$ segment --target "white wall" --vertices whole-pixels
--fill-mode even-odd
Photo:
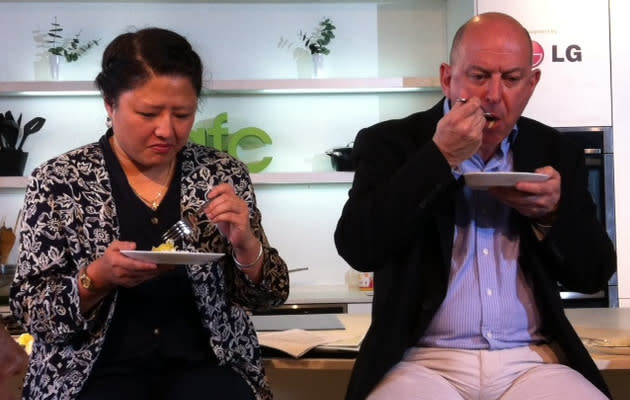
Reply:
[[[446,40],[444,4],[443,0],[411,1],[384,3],[275,3],[271,4],[159,3],[0,3],[0,50],[4,55],[0,81],[49,80],[44,36],[54,15],[69,34],[80,31],[83,39],[101,38],[103,43],[77,62],[60,66],[63,80],[91,80],[98,74],[100,57],[105,45],[118,34],[130,29],[157,26],[173,29],[188,37],[201,56],[207,69],[206,79],[228,79],[309,78],[311,73],[310,57],[297,45],[297,31],[311,31],[323,16],[330,17],[337,27],[330,54],[325,60],[329,77],[437,76],[439,63],[446,60]],[[231,133],[248,126],[255,126],[266,131],[273,138],[273,145],[262,150],[259,155],[272,155],[274,160],[266,172],[287,172],[332,170],[324,150],[349,143],[359,129],[386,118],[400,117],[432,105],[441,96],[440,92],[420,94],[225,96],[203,98],[197,120],[211,119],[221,112],[229,112],[228,128]],[[258,186],[256,190],[265,228],[273,245],[278,248],[290,267],[309,266],[310,270],[292,275],[292,284],[342,284],[347,266],[334,249],[332,235],[350,184],[331,185]],[[29,154],[26,171],[54,155],[97,139],[104,131],[105,114],[100,98],[95,97],[0,97],[0,112],[24,113],[25,122],[38,115],[48,119],[43,129],[26,141],[25,149]],[[12,225],[22,201],[22,192],[0,190],[0,214]]]
[[[630,306],[630,269],[628,262],[630,254],[624,244],[630,239],[622,227],[630,221],[630,216],[627,206],[630,195],[628,185],[624,185],[624,171],[630,162],[627,156],[630,152],[630,140],[626,133],[630,127],[630,116],[627,109],[630,81],[627,70],[630,65],[630,52],[627,44],[630,28],[626,18],[630,9],[627,2],[620,0],[613,0],[609,2],[585,0],[532,0],[525,2],[514,0],[477,0],[478,12],[497,11],[505,12],[519,19],[530,32],[532,39],[540,42],[545,54],[543,62],[539,67],[542,71],[541,80],[524,114],[554,126],[613,126],[613,136],[616,245],[618,254],[617,271],[619,306]],[[553,45],[557,46],[557,58],[565,58],[564,49],[572,43],[581,46],[582,58],[581,62],[553,62]]]
[[[537,68],[541,70],[541,78],[524,112],[525,115],[555,127],[611,126],[610,54],[608,43],[609,35],[608,4],[603,1],[581,0],[529,0],[525,2],[517,0],[478,0],[478,13],[493,11],[504,12],[518,19],[529,32],[532,39],[540,44],[543,50],[544,57],[542,62]],[[570,46],[575,46],[580,53],[581,59],[577,59],[573,52],[571,59],[565,54]]]

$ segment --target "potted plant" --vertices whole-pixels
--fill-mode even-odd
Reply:
[[[50,54],[51,75],[54,80],[59,80],[59,64],[62,56],[68,62],[76,61],[91,48],[99,44],[100,39],[90,40],[81,45],[80,32],[76,34],[71,39],[65,38],[61,34],[63,29],[55,16],[47,35],[49,38],[46,42],[51,46],[47,49]]]
[[[45,118],[37,117],[34,118],[24,125],[21,135],[20,136],[22,114],[15,120],[10,110],[3,114],[0,112],[0,176],[22,176],[28,154],[22,150],[24,144],[27,137],[39,131],[43,126],[45,122]]]
[[[331,54],[328,46],[333,38],[336,38],[333,31],[337,28],[332,23],[331,18],[323,18],[319,23],[315,31],[310,34],[300,31],[298,36],[304,45],[311,53],[313,59],[314,77],[320,77],[323,67],[323,55]]]

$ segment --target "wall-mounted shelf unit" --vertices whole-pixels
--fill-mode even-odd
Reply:
[[[257,185],[274,185],[297,184],[325,184],[352,183],[354,172],[341,172],[331,171],[329,172],[300,172],[278,173],[263,173],[251,174],[252,182]],[[0,177],[0,189],[21,189],[26,188],[30,177],[20,176],[12,177]]]
[[[426,78],[420,77],[394,77],[392,78],[339,78],[317,79],[283,79],[261,80],[226,80],[206,81],[204,85],[206,94],[293,94],[370,93],[415,92],[440,90],[439,79],[430,77]]]
[[[252,182],[259,185],[266,184],[319,184],[352,183],[354,172],[338,172],[332,171],[330,172],[302,172],[280,173],[259,173],[251,175]]]
[[[21,176],[0,176],[0,188],[5,189],[19,189],[24,188],[28,185],[29,177]]]
[[[331,94],[417,92],[440,91],[439,81],[437,77],[395,77],[393,78],[341,78],[319,79],[277,79],[255,80],[222,80],[204,81],[203,95],[258,95],[281,94]],[[0,96],[20,97],[25,96],[93,96],[99,95],[92,81],[16,81],[12,82],[0,82]]]
[[[29,2],[52,3],[176,3],[222,3],[241,4],[245,3],[258,4],[279,4],[284,3],[288,4],[295,3],[314,3],[314,0],[60,0],[37,0]],[[316,0],[320,3],[361,3],[391,3],[391,0]],[[15,2],[15,0],[0,0],[0,3]]]

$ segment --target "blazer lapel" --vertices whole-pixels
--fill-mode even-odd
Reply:
[[[514,171],[523,172],[531,172],[540,167],[549,164],[550,158],[548,151],[549,146],[546,146],[542,143],[548,139],[539,134],[536,130],[533,130],[526,119],[522,118],[518,122],[519,132],[512,148],[514,159]]]

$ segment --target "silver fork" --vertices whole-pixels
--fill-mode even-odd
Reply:
[[[204,210],[210,203],[212,199],[208,199],[199,208],[194,214],[190,215],[185,215],[160,236],[163,242],[165,242],[168,240],[174,240],[183,239],[189,237],[192,233],[200,215],[202,214]]]

